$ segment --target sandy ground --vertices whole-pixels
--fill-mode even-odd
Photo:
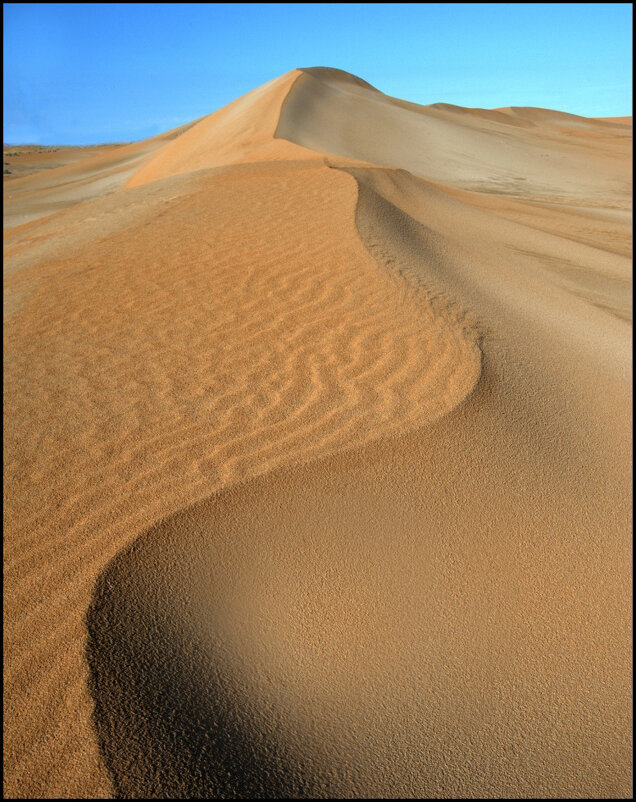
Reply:
[[[68,208],[76,204],[104,196],[123,186],[150,154],[189,128],[192,123],[159,135],[151,139],[125,145],[110,145],[81,148],[74,147],[60,148],[7,147],[5,155],[6,168],[12,173],[4,176],[3,187],[4,212],[3,226],[5,230]]]
[[[95,156],[101,155],[112,151],[122,146],[119,143],[109,145],[87,146],[49,146],[29,145],[17,146],[5,145],[3,149],[4,181],[10,180],[46,170],[60,167]]]
[[[386,96],[345,72],[314,68],[283,75],[204,119],[146,142],[99,148],[85,158],[59,152],[23,156],[23,176],[5,176],[4,791],[6,796],[83,797],[631,797],[631,118],[596,120],[540,109],[465,109],[444,104],[422,107]]]

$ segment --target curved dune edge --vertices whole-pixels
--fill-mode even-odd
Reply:
[[[5,613],[13,625],[6,630],[5,699],[19,703],[20,726],[5,731],[5,792],[39,794],[107,794],[107,784],[89,736],[91,703],[86,695],[83,621],[94,583],[108,561],[154,521],[215,490],[292,461],[310,459],[427,422],[447,412],[469,393],[480,374],[480,353],[473,336],[456,328],[454,321],[411,297],[369,255],[355,231],[357,185],[352,177],[316,163],[246,165],[165,179],[127,191],[120,210],[112,197],[91,203],[89,229],[79,209],[65,211],[66,231],[49,219],[12,234],[16,260],[38,255],[8,286],[12,293],[30,285],[5,327],[5,343],[15,357],[5,368],[9,420],[22,422],[7,431],[4,486],[13,488],[5,499]],[[37,386],[45,401],[35,406],[28,402]],[[54,258],[48,262],[42,236],[48,239]],[[162,392],[149,395],[145,387],[156,386],[160,376]],[[243,216],[260,223],[246,231]],[[94,236],[106,224],[107,237]],[[59,654],[62,638],[69,648]],[[57,738],[40,736],[58,730]]]
[[[418,435],[375,444],[291,471],[285,469],[229,490],[159,523],[111,563],[99,580],[88,615],[88,657],[103,752],[121,795],[321,797],[377,795],[417,797],[589,796],[629,796],[628,704],[629,664],[619,621],[598,629],[594,622],[607,617],[607,603],[619,610],[627,573],[620,563],[625,554],[590,547],[605,519],[595,503],[563,512],[553,490],[557,465],[532,485],[532,495],[544,492],[542,516],[525,490],[536,469],[532,458],[519,460],[510,428],[493,451],[492,388],[485,385],[466,405]],[[506,510],[494,493],[491,460],[507,450],[511,457],[497,468],[507,488]],[[599,492],[593,479],[579,475],[577,493]],[[615,673],[617,647],[622,656],[622,672]],[[553,539],[554,525],[565,539]],[[461,502],[451,488],[461,486]],[[571,465],[568,480],[580,469]]]
[[[123,795],[312,797],[383,796],[425,797],[630,796],[628,607],[629,489],[626,443],[591,427],[585,444],[572,418],[554,412],[571,406],[582,382],[593,397],[588,371],[597,358],[588,352],[569,386],[562,378],[572,367],[534,347],[527,349],[512,334],[528,325],[520,311],[532,296],[528,288],[515,313],[496,314],[497,296],[488,296],[490,331],[484,340],[485,372],[472,393],[448,414],[415,433],[382,440],[302,466],[278,470],[233,487],[159,522],[111,562],[99,579],[87,617],[89,661],[97,731],[118,792]],[[471,270],[449,260],[448,243],[393,204],[399,193],[429,191],[385,170],[354,170],[362,187],[355,222],[365,245],[405,285],[452,313],[446,293],[430,294],[429,283],[452,267],[470,287]],[[543,341],[545,321],[532,322],[531,341]],[[609,412],[588,399],[601,419]],[[627,408],[618,400],[608,417]],[[447,262],[436,257],[445,245]]]
[[[584,448],[570,420],[553,414],[577,389],[564,387],[556,398],[535,385],[541,352],[508,351],[495,337],[485,339],[485,373],[472,394],[450,413],[422,430],[290,469],[282,469],[231,488],[159,522],[111,562],[98,581],[87,618],[89,661],[97,731],[117,790],[122,796],[329,797],[400,796],[421,798],[625,797],[630,794],[629,699],[629,512],[628,449],[593,440]],[[416,271],[407,246],[378,237],[379,212],[393,231],[397,230],[382,202],[371,196],[358,205],[357,224],[363,236],[373,235],[392,269]]]

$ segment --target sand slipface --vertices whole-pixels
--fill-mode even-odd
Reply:
[[[289,72],[200,121],[144,142],[76,154],[24,154],[22,176],[5,176],[5,523],[4,792],[18,797],[630,797],[631,237],[631,118],[594,120],[542,109],[464,109],[441,103],[422,108],[387,96],[343,71],[315,68]]]

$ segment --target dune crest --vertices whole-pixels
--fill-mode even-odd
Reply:
[[[629,147],[630,138],[603,140],[608,126],[597,121],[544,110],[516,109],[488,112],[439,104],[421,106],[384,95],[374,88],[354,80],[343,80],[339,72],[319,69],[302,70],[284,100],[275,135],[313,150],[372,163],[377,166],[404,168],[419,177],[466,189],[531,199],[590,202],[599,197],[629,206],[631,190],[624,163]],[[588,139],[572,142],[572,125],[560,133],[551,126],[556,117],[563,124],[573,119],[576,128],[583,126]],[[594,158],[595,170],[589,170],[589,158]],[[519,127],[519,120],[531,126]],[[600,138],[604,147],[596,147]],[[542,125],[532,125],[535,118]]]
[[[321,159],[321,154],[289,142],[274,139],[274,133],[278,120],[280,106],[297,76],[299,71],[293,71],[261,86],[200,121],[176,140],[151,157],[128,181],[127,186],[132,187],[166,177],[208,168],[242,163],[275,160]]]

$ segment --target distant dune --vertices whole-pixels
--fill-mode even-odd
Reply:
[[[5,537],[4,792],[8,797],[200,797],[629,798],[631,794],[631,118],[591,119],[535,108],[467,109],[442,103],[424,107],[388,96],[344,71],[319,67],[291,71],[194,123],[135,144],[54,151],[5,147],[18,167],[4,178]]]
[[[622,125],[625,125],[631,127],[632,125],[632,116],[624,116],[622,117],[614,117],[600,118],[596,118],[597,120],[601,120],[606,122],[615,123]]]

